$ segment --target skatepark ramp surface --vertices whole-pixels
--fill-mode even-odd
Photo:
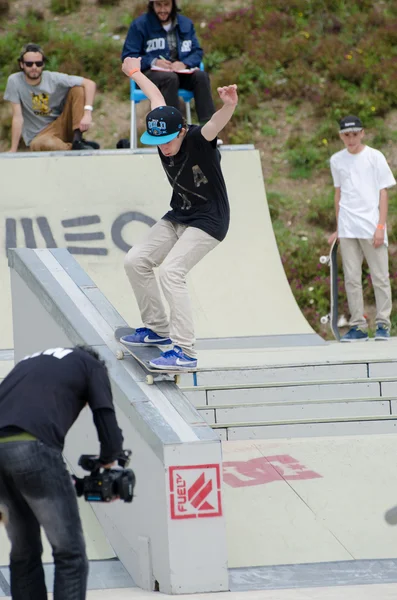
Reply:
[[[135,361],[118,361],[114,355],[119,347],[113,335],[115,328],[127,325],[66,249],[9,250],[11,277],[14,353],[16,362],[25,356],[48,348],[67,347],[82,343],[93,346],[107,362],[119,423],[123,431],[126,446],[133,450],[131,465],[136,474],[137,482],[133,503],[90,504],[111,547],[137,585],[148,590],[158,589],[166,593],[186,593],[228,590],[226,536],[221,494],[221,441],[173,383],[166,381],[150,386],[144,383],[145,373]],[[97,452],[98,442],[90,411],[85,409],[67,436],[64,455],[71,468],[75,470],[80,454]]]
[[[8,283],[7,249],[16,247],[39,248],[66,247],[128,324],[135,327],[140,325],[139,312],[123,268],[124,257],[129,248],[144,236],[148,228],[168,210],[171,190],[156,153],[132,153],[128,151],[99,151],[91,153],[24,153],[0,155],[0,176],[2,188],[2,199],[0,207],[0,278],[3,284],[0,300],[0,349],[13,349],[10,289]],[[240,343],[248,336],[257,337],[261,346],[322,344],[321,338],[315,334],[299,310],[286,278],[277,248],[267,204],[259,153],[251,146],[222,148],[222,165],[231,205],[231,225],[226,239],[194,268],[188,278],[193,307],[197,338],[239,338]],[[41,185],[31,185],[32,180]]]

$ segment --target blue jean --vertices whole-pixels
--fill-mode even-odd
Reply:
[[[6,529],[11,543],[10,564],[12,600],[47,600],[47,593],[41,556],[43,550],[40,531],[41,524],[52,547],[55,569],[54,592],[54,600],[84,600],[86,596],[88,565],[85,549],[85,544],[74,486],[60,452],[39,441],[0,442],[0,502],[8,509],[9,519]]]

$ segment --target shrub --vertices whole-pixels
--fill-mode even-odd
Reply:
[[[330,181],[330,183],[328,192],[311,199],[310,206],[307,217],[307,221],[311,224],[321,228],[330,233],[335,230],[335,218],[334,190]]]
[[[81,4],[81,0],[51,0],[50,7],[51,11],[55,14],[68,14],[74,12],[80,8]]]
[[[326,165],[321,151],[307,140],[302,139],[286,152],[286,156],[290,166],[290,177],[294,179],[308,179],[312,174],[314,168],[320,166],[320,164],[323,169]]]

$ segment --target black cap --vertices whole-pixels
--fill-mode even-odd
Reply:
[[[142,144],[153,145],[159,145],[166,144],[177,136],[183,127],[183,116],[179,110],[170,106],[161,106],[149,112],[146,118],[146,125],[147,131],[140,137]]]
[[[357,132],[363,130],[363,125],[360,119],[356,116],[349,115],[341,119],[339,123],[340,125],[340,133],[351,132]]]

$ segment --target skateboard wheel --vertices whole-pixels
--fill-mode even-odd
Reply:
[[[147,375],[146,378],[146,382],[148,385],[152,385],[154,383],[154,379],[153,375]]]
[[[327,315],[320,318],[320,323],[324,325],[328,323],[330,319],[329,315]]]
[[[124,352],[121,350],[117,350],[116,355],[117,360],[122,360],[124,357]]]
[[[176,385],[179,385],[181,378],[180,374],[176,374],[175,376],[174,374],[174,381]]]
[[[329,256],[320,256],[319,262],[322,264],[328,264],[329,262]]]

